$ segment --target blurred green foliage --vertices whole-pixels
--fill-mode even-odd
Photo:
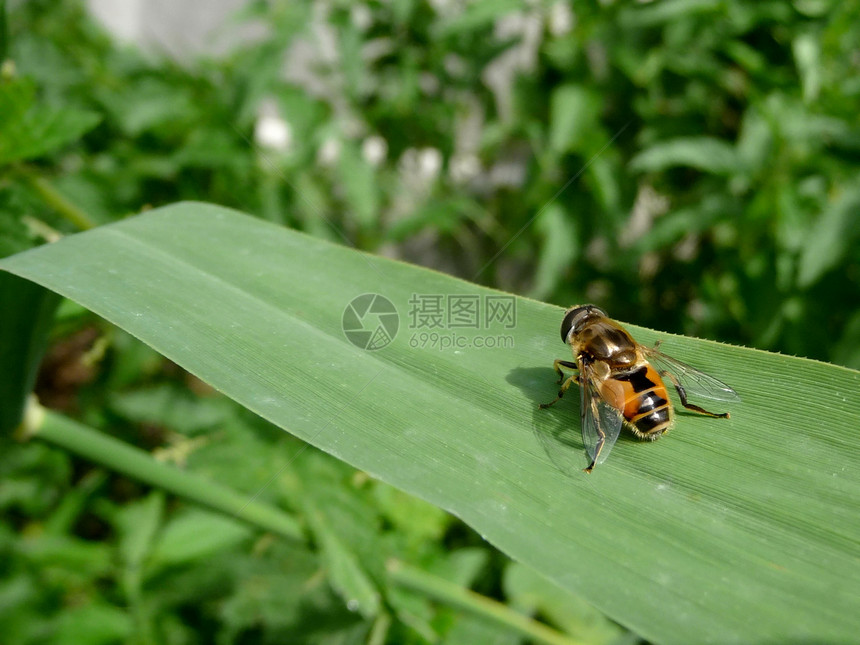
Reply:
[[[219,203],[355,247],[395,256],[562,305],[593,300],[624,321],[860,367],[860,116],[860,3],[828,1],[665,0],[661,2],[421,2],[250,2],[235,21],[263,24],[262,34],[221,57],[182,64],[115,44],[88,18],[80,2],[31,0],[0,16],[0,50],[10,57],[0,72],[0,251],[5,254],[154,206],[189,199]],[[251,494],[259,490],[303,514],[323,540],[312,546],[271,543],[226,520],[172,503],[43,446],[2,443],[0,623],[7,642],[151,642],[275,642],[300,632],[304,642],[355,642],[378,630],[337,596],[357,584],[379,588],[384,572],[383,554],[413,562],[544,616],[571,633],[608,643],[622,632],[492,552],[461,524],[314,451],[286,468],[297,442],[213,396],[186,401],[186,378],[150,352],[66,302],[54,326],[55,347],[37,386],[44,400],[148,448],[169,443],[168,455]],[[390,589],[384,600],[395,616],[388,642],[506,640],[481,622],[432,605],[415,594]],[[356,582],[348,565],[326,583],[318,574],[326,561],[357,558],[375,579]],[[306,469],[314,471],[314,512],[297,492]]]
[[[860,367],[858,178],[859,2],[777,2],[701,1],[566,3],[401,2],[250,3],[238,20],[264,23],[264,35],[221,58],[182,65],[115,45],[86,19],[77,2],[28,2],[10,17],[10,52],[19,76],[3,85],[0,160],[34,159],[40,174],[97,223],[180,199],[209,200],[368,250],[393,254],[511,291],[562,304],[595,300],[621,320]],[[11,214],[28,213],[65,232],[75,230],[32,189],[6,181],[0,203]],[[22,142],[22,108],[43,126],[35,141]],[[286,122],[284,137],[267,145],[266,125]],[[61,145],[90,130],[76,146]]]

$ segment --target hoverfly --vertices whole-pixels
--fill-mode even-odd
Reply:
[[[740,398],[734,390],[720,381],[658,351],[659,341],[653,349],[638,344],[621,325],[611,320],[604,311],[593,305],[577,305],[566,311],[561,328],[562,341],[571,346],[575,361],[555,360],[554,367],[559,376],[560,390],[555,400],[539,407],[546,408],[558,402],[574,381],[581,387],[582,437],[591,462],[585,471],[589,473],[606,459],[618,436],[622,425],[626,425],[639,439],[657,440],[672,427],[674,411],[662,378],[667,377],[674,386],[684,407],[702,414],[719,418],[729,418],[729,413],[713,413],[687,401],[688,393],[720,401],[737,402]],[[562,367],[577,370],[578,374],[565,379]]]

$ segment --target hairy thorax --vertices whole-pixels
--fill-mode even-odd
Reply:
[[[578,340],[577,354],[583,354],[589,359],[596,362],[601,361],[606,363],[613,368],[622,368],[635,364],[637,360],[637,352],[636,345],[631,336],[624,330],[607,322],[601,321],[590,325],[581,331]]]

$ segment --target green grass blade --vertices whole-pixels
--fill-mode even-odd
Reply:
[[[387,563],[388,573],[395,583],[449,605],[460,608],[486,620],[500,624],[510,631],[519,633],[532,642],[544,645],[583,645],[582,641],[572,639],[514,610],[502,603],[492,600],[456,584],[396,560],[392,560]]]
[[[28,395],[34,386],[59,298],[53,293],[35,284],[4,272],[0,277],[0,434],[10,433],[21,423]]]
[[[510,335],[515,346],[507,349],[422,347],[409,312],[412,294],[487,297],[501,294],[433,272],[342,248],[217,207],[187,203],[164,208],[2,260],[0,266],[77,301],[136,336],[261,416],[353,465],[455,513],[502,550],[586,598],[619,622],[656,643],[851,642],[860,631],[860,432],[860,373],[835,366],[630,327],[641,343],[664,339],[662,349],[732,385],[743,398],[726,421],[680,413],[676,429],[659,443],[619,440],[609,460],[589,477],[576,469],[586,463],[578,438],[566,447],[563,433],[578,434],[578,397],[541,412],[536,405],[555,396],[553,358],[568,358],[558,335],[561,309],[517,298],[515,328],[479,330],[482,335]],[[392,344],[370,353],[349,343],[341,329],[344,307],[359,294],[376,292],[385,295],[400,312],[400,330]],[[458,329],[461,338],[476,330]]]
[[[289,539],[301,540],[305,536],[298,522],[284,512],[262,503],[247,499],[228,487],[153,459],[147,452],[97,432],[64,416],[33,404],[28,411],[29,422],[24,432],[29,436],[37,436],[80,456],[109,467],[139,480],[220,512],[243,520],[258,527]]]

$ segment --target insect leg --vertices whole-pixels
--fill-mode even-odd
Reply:
[[[557,383],[561,384],[564,379],[564,374],[560,366],[566,367],[570,369],[574,369],[578,370],[577,364],[572,362],[559,359],[554,361],[554,370],[558,373],[559,377]]]
[[[564,394],[573,382],[578,383],[580,378],[576,375],[572,375],[565,380],[561,386],[556,399],[546,404],[539,404],[540,409],[548,408],[562,398]],[[557,360],[556,359],[555,364],[556,371],[563,376],[563,373],[559,366],[561,364],[567,367],[571,366],[570,362]],[[574,364],[572,368],[577,368]]]
[[[684,388],[676,377],[672,373],[665,370],[659,372],[660,376],[669,378],[672,382],[679,395],[682,405],[686,408],[712,417],[721,418],[728,418],[730,417],[729,413],[714,413],[706,410],[696,405],[692,404],[687,401],[686,392]]]

